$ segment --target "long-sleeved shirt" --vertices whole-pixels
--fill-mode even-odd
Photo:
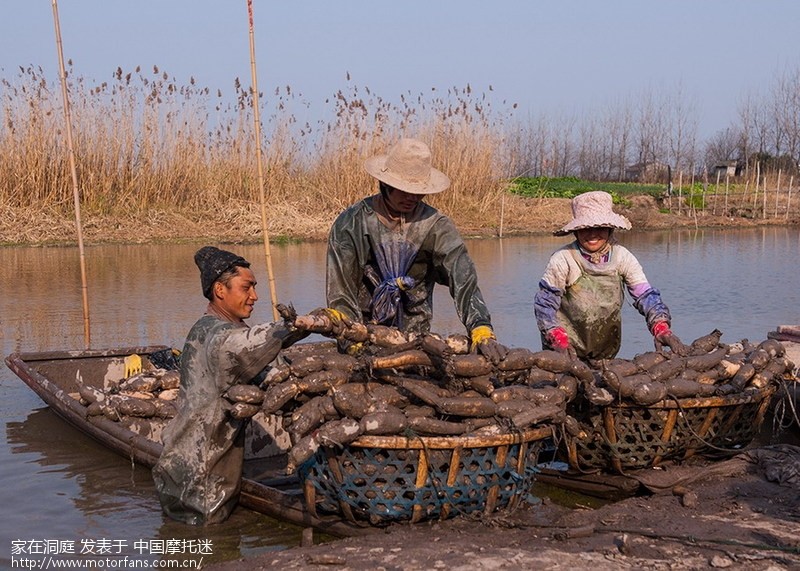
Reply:
[[[375,292],[380,287],[393,286],[400,278],[404,287],[394,289],[399,309],[393,324],[406,331],[429,332],[432,316],[433,292],[436,283],[448,286],[457,314],[468,332],[480,325],[491,325],[491,318],[478,285],[477,273],[463,240],[450,219],[431,206],[421,202],[397,228],[391,229],[381,222],[372,204],[379,196],[373,196],[356,203],[341,214],[334,223],[329,234],[327,261],[327,305],[358,321],[371,322],[376,317]]]
[[[634,306],[645,318],[650,331],[658,321],[665,321],[669,324],[671,320],[669,309],[663,302],[659,291],[650,285],[639,261],[629,250],[618,244],[614,244],[605,259],[598,264],[594,264],[585,256],[580,254],[581,261],[576,260],[575,251],[580,252],[577,240],[558,250],[551,256],[541,280],[534,301],[534,311],[538,326],[543,335],[555,327],[564,327],[563,323],[559,320],[558,313],[563,295],[584,275],[584,264],[587,268],[615,272],[632,298]],[[621,311],[621,299],[618,310]]]

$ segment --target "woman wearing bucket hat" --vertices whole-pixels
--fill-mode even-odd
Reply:
[[[632,298],[634,307],[645,317],[648,327],[654,338],[656,350],[661,350],[665,344],[676,354],[685,354],[686,348],[670,329],[671,315],[658,290],[649,284],[640,264],[631,252],[615,242],[613,230],[629,230],[631,225],[628,219],[612,211],[612,195],[601,191],[592,191],[579,195],[572,199],[572,220],[554,234],[560,236],[574,234],[575,240],[555,252],[549,260],[535,297],[534,311],[544,347],[591,359],[613,358],[618,353],[621,342],[621,312],[625,288]]]
[[[451,182],[444,173],[432,167],[430,149],[423,141],[403,137],[387,153],[368,158],[364,165],[365,170],[379,182],[379,193],[362,200],[340,214],[331,228],[328,243],[326,292],[329,307],[356,321],[391,325],[407,332],[424,333],[430,330],[434,285],[438,283],[448,286],[458,315],[469,333],[475,349],[495,363],[504,358],[507,350],[497,342],[492,328],[490,315],[480,291],[475,268],[462,239],[450,218],[423,202],[424,196],[445,191]],[[357,347],[347,347],[350,352],[358,351]]]

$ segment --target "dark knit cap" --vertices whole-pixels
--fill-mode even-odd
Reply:
[[[228,251],[222,250],[212,246],[205,246],[196,252],[194,258],[196,264],[200,270],[201,284],[203,294],[208,300],[212,299],[211,294],[212,286],[219,278],[223,273],[236,267],[249,267],[250,263],[240,256]]]

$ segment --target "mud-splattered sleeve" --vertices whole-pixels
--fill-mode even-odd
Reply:
[[[478,284],[477,271],[464,242],[451,220],[445,216],[441,216],[430,232],[427,240],[432,241],[433,259],[439,282],[448,286],[455,305],[456,312],[468,332],[479,326],[491,326],[491,317]]]
[[[661,321],[665,321],[670,325],[671,317],[669,309],[663,301],[659,290],[655,289],[648,281],[640,262],[630,251],[620,246],[615,246],[614,255],[618,256],[619,270],[629,294],[633,300],[633,305],[646,320],[648,328],[651,332],[655,324]]]
[[[360,322],[362,318],[358,300],[360,283],[363,277],[363,268],[360,259],[364,258],[360,220],[361,214],[361,208],[360,203],[341,214],[333,224],[329,234],[328,242],[326,268],[326,302],[328,306],[342,312],[352,319]]]
[[[229,330],[219,349],[220,371],[228,372],[227,384],[248,383],[271,362],[276,358],[280,350],[305,337],[308,334],[289,327],[282,322],[261,324],[250,327],[237,328]]]
[[[558,326],[556,315],[561,304],[561,300],[569,281],[570,267],[564,250],[559,250],[552,255],[546,267],[537,292],[534,297],[534,313],[539,330],[544,333]]]

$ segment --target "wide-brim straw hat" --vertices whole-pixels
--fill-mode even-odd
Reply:
[[[630,220],[612,211],[613,202],[611,194],[603,191],[592,191],[575,196],[571,202],[573,219],[562,228],[553,233],[557,236],[562,236],[581,229],[601,227],[624,230],[629,230],[631,226]]]
[[[442,172],[432,167],[430,149],[424,142],[409,138],[402,138],[384,154],[372,156],[364,162],[364,168],[371,175],[377,179],[397,189],[413,194],[433,194],[443,191],[449,187],[450,179]]]

